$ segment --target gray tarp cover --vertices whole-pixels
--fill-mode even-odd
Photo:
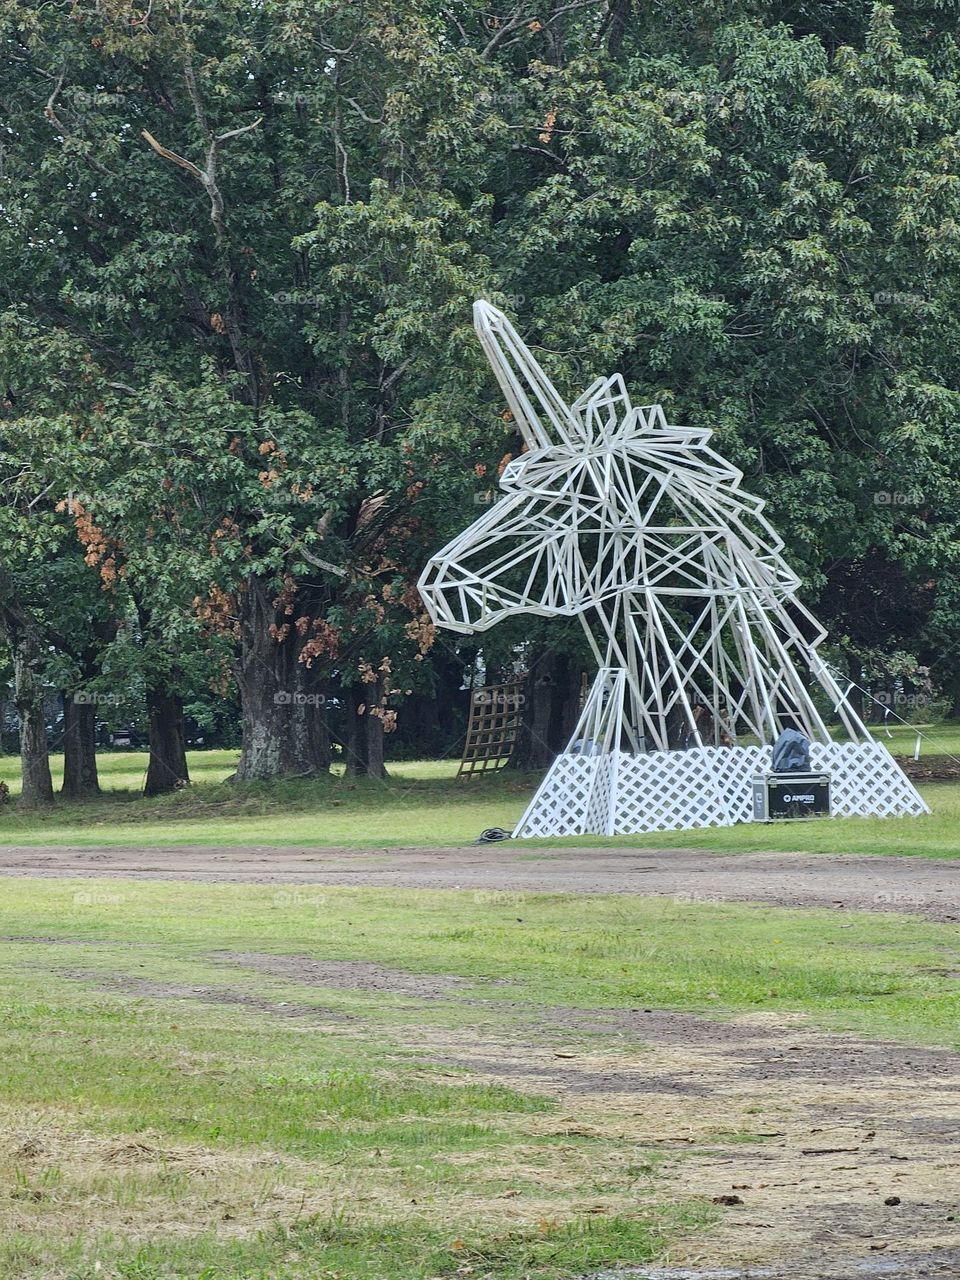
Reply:
[[[774,773],[789,772],[807,772],[810,768],[810,742],[805,735],[795,729],[784,729],[774,743],[772,764]]]

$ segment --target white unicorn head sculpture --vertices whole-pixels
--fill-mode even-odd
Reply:
[[[735,759],[756,770],[755,754],[787,727],[799,728],[826,751],[859,746],[894,769],[909,812],[924,811],[923,802],[851,708],[815,650],[826,634],[795,597],[801,583],[785,562],[782,542],[762,514],[763,501],[741,490],[742,474],[707,446],[711,431],[668,426],[660,405],[633,406],[621,375],[598,379],[568,406],[504,315],[482,300],[474,306],[476,328],[527,449],[507,465],[499,481],[505,496],[429,561],[418,585],[434,622],[457,632],[484,631],[504,617],[521,614],[579,617],[600,670],[572,740],[592,743],[590,758],[567,749],[552,769],[518,830],[522,834],[565,834],[572,830],[642,830],[736,820],[744,815],[742,803],[696,804],[671,803],[651,818],[605,780],[603,825],[594,795],[602,759],[636,761],[649,771],[653,757],[670,751],[679,741],[698,750],[699,772],[711,776],[711,796],[719,787],[713,756],[728,770]],[[557,816],[540,794],[568,786],[570,770],[590,775],[577,813]],[[852,741],[836,745],[809,687],[811,678],[821,687]],[[762,747],[736,745],[747,736]],[[695,756],[683,753],[688,771]]]

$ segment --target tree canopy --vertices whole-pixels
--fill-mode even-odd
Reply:
[[[239,692],[243,727],[240,779],[307,773],[329,766],[332,732],[357,770],[381,771],[385,736],[418,700],[452,696],[468,654],[433,632],[414,587],[426,554],[461,526],[520,444],[469,327],[473,298],[491,297],[536,341],[552,376],[571,392],[618,368],[641,400],[660,400],[676,422],[714,428],[716,446],[749,474],[843,653],[859,664],[926,665],[954,701],[960,699],[958,296],[960,241],[960,61],[948,3],[887,5],[513,0],[498,13],[472,0],[290,0],[32,5],[0,2],[2,145],[0,156],[0,370],[6,390],[0,427],[0,628],[18,665],[24,725],[42,687],[142,689],[157,742],[157,788],[183,782],[182,703],[204,691]],[[487,658],[507,662],[514,643],[566,645],[539,625],[489,638]]]

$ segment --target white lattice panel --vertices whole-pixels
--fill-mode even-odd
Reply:
[[[586,757],[565,753],[557,757],[514,833],[516,837],[557,836],[572,834],[623,834],[700,828],[715,825],[728,825],[750,811],[750,779],[758,768],[759,748],[722,748],[640,754],[614,752],[598,757]]]
[[[585,824],[585,832],[596,833],[613,834],[612,818],[618,798],[617,794],[619,765],[619,752],[612,752],[596,758],[597,768],[593,778],[592,791]]]
[[[593,789],[594,779],[598,769],[607,765],[609,757],[579,755],[564,753],[557,757],[537,791],[515,834],[529,837],[583,834],[593,830],[587,826],[587,816]]]
[[[836,816],[902,816],[929,813],[929,808],[883,744],[872,740],[863,742],[811,744],[811,767],[814,771],[828,773],[831,778],[831,809]]]
[[[731,825],[752,820],[752,779],[771,769],[771,749],[762,747],[723,747],[640,754],[613,752],[592,758],[564,752],[553,764],[514,833],[515,837],[553,837],[575,834],[619,835]],[[874,742],[811,744],[811,770],[831,775],[832,812],[837,816],[900,816],[930,812],[924,802],[882,743]]]
[[[766,747],[721,747],[707,749],[704,754],[709,757],[714,773],[718,789],[725,799],[730,824],[753,820],[752,779],[770,769],[771,751]]]
[[[717,788],[714,770],[706,752],[698,749],[689,751],[659,752],[642,755],[623,755],[621,765],[621,784],[617,800],[615,823],[615,834],[695,828],[726,824],[726,810],[723,797]]]

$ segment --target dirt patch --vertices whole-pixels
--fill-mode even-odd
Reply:
[[[960,1209],[955,1181],[960,1056],[945,1050],[916,1048],[817,1032],[800,1016],[763,1013],[723,1020],[645,1009],[543,1009],[527,1003],[478,1000],[472,991],[468,1004],[497,1008],[500,1030],[488,1035],[467,1010],[457,1030],[428,1024],[390,1029],[430,1078],[470,1075],[554,1098],[559,1110],[505,1118],[516,1142],[450,1153],[451,1178],[438,1180],[430,1201],[417,1201],[417,1214],[448,1223],[452,1213],[508,1228],[559,1215],[636,1212],[652,1200],[681,1203],[693,1197],[714,1202],[721,1221],[706,1233],[671,1244],[667,1268],[633,1271],[652,1280],[724,1276],[744,1280],[902,1280],[959,1274]],[[343,1204],[362,1219],[409,1213],[410,1193],[369,1154],[355,1167],[308,1165],[265,1155],[278,1165],[255,1204],[239,1177],[243,1160],[178,1153],[153,1133],[75,1139],[88,1152],[73,1174],[67,1166],[64,1218],[86,1223],[106,1172],[137,1190],[137,1214],[106,1205],[103,1223],[132,1237],[206,1227],[246,1233],[268,1217],[297,1216],[303,1206]],[[63,1139],[18,1117],[9,1141],[0,1142],[0,1163],[28,1170],[18,1183],[31,1198],[0,1204],[0,1226],[23,1229],[52,1207],[42,1168],[64,1165]],[[116,995],[201,1000],[321,1023],[336,1015],[304,1004],[284,1003],[225,987],[161,982],[76,968],[65,975]],[[336,966],[304,956],[266,956],[266,973],[328,985],[411,994],[410,978],[435,983],[428,1000],[450,990],[442,975],[411,975],[376,965]],[[225,965],[258,963],[262,953],[216,953]]]
[[[456,1001],[458,1006],[483,1009],[512,1024],[518,1037],[530,1026],[545,1034],[525,1047],[533,1050],[547,1042],[562,1045],[566,1036],[613,1037],[640,1046],[708,1047],[711,1053],[729,1060],[738,1074],[758,1080],[805,1080],[827,1084],[848,1079],[899,1076],[956,1092],[957,1055],[950,1050],[810,1032],[802,1015],[782,1016],[767,1013],[715,1020],[694,1014],[654,1009],[583,1008],[538,1005],[527,1001],[489,1000],[476,995]],[[256,970],[307,986],[352,990],[370,994],[396,994],[427,1001],[448,997],[460,988],[510,985],[499,979],[494,985],[451,975],[414,973],[361,961],[316,960],[308,956],[222,950],[210,954],[217,963]],[[562,1080],[574,1091],[621,1092],[676,1092],[696,1096],[709,1091],[706,1085],[686,1079],[666,1080],[661,1073],[654,1080],[640,1070],[610,1074],[582,1073],[576,1080],[570,1068],[519,1066],[514,1059],[511,1068],[529,1079]],[[498,1075],[499,1063],[473,1057],[447,1057],[444,1063]],[[195,995],[210,988],[180,988],[161,985],[160,995]],[[227,989],[216,989],[221,1002],[253,999]],[[142,994],[151,995],[150,984],[139,980]],[[264,1002],[265,1007],[276,1008],[276,1002]]]
[[[187,999],[215,1005],[232,1006],[273,1014],[278,1017],[343,1022],[354,1021],[349,1015],[322,1007],[283,1001],[274,1001],[229,988],[156,981],[96,970],[57,970],[59,975],[102,992],[145,999]]]
[[[698,1015],[654,1009],[581,1008],[538,1005],[527,1001],[488,1000],[476,995],[458,1000],[458,1005],[488,1011],[514,1024],[521,1035],[524,1025],[534,1025],[559,1043],[567,1032],[582,1036],[614,1036],[639,1044],[691,1046],[704,1045],[735,1060],[737,1070],[759,1079],[807,1079],[828,1082],[849,1077],[900,1074],[906,1078],[941,1079],[949,1089],[956,1069],[956,1055],[949,1050],[854,1039],[840,1035],[807,1035],[802,1016],[792,1020],[773,1015],[712,1020]],[[421,1000],[443,999],[463,987],[510,986],[500,979],[495,984],[443,974],[420,974],[361,961],[316,960],[308,956],[221,950],[209,955],[217,963],[251,969],[307,986],[352,990],[369,994],[397,994]],[[644,1092],[643,1074],[634,1072],[627,1081],[585,1076],[578,1088],[617,1092],[621,1084]],[[466,1057],[448,1062],[470,1069],[491,1070],[491,1064]],[[694,1094],[704,1091],[687,1080],[676,1082],[676,1091]],[[533,1067],[528,1074],[535,1078],[542,1070]],[[792,1035],[784,1032],[787,1025],[796,1027]]]
[[[955,862],[914,858],[780,854],[721,855],[692,850],[529,848],[518,842],[453,848],[375,849],[175,846],[154,848],[0,847],[0,874],[63,878],[110,877],[298,885],[314,884],[406,888],[458,889],[510,895],[502,904],[509,910],[516,906],[516,895],[528,893],[637,893],[675,897],[679,903],[757,902],[775,906],[904,912],[942,921],[960,921],[960,891]]]
[[[913,757],[895,756],[896,761],[907,776],[916,781],[954,781],[960,778],[960,761],[955,757],[947,755],[938,755],[915,761]]]
[[[429,1059],[433,1063],[456,1067],[491,1076],[508,1076],[512,1080],[522,1079],[527,1086],[535,1082],[553,1089],[562,1089],[565,1093],[614,1094],[670,1093],[691,1096],[704,1096],[711,1092],[709,1088],[689,1078],[659,1073],[655,1075],[638,1070],[579,1070],[571,1063],[548,1065],[520,1062],[513,1058],[508,1063],[495,1059],[475,1057],[448,1056]]]
[[[593,1036],[614,1034],[639,1046],[706,1050],[742,1078],[763,1081],[803,1080],[812,1084],[831,1085],[853,1079],[892,1078],[922,1082],[929,1088],[955,1092],[960,1088],[957,1054],[949,1050],[867,1040],[810,1031],[803,1017],[783,1018],[766,1013],[724,1021],[661,1010],[633,1011],[541,1007],[511,1005],[513,1009],[526,1009],[556,1040],[565,1032]],[[710,1092],[707,1080],[698,1081],[695,1088],[688,1079],[677,1080],[675,1091],[660,1072],[655,1078],[666,1092]],[[499,1063],[482,1064],[476,1058],[447,1061],[498,1074]],[[639,1091],[644,1091],[640,1082],[651,1077],[645,1070],[636,1075]],[[579,1050],[571,1049],[568,1057],[577,1059]],[[610,1091],[609,1083],[602,1083],[602,1091]],[[536,1043],[525,1046],[533,1052]],[[955,1129],[960,1135],[960,1119]]]
[[[945,1050],[915,1048],[815,1032],[799,1016],[783,1019],[764,1013],[720,1023],[689,1015],[625,1013],[645,1030],[637,1049],[608,1037],[586,1043],[571,1038],[564,1048],[523,1031],[491,1038],[419,1027],[417,1037],[440,1070],[462,1067],[489,1079],[557,1097],[564,1111],[539,1122],[558,1141],[616,1137],[631,1174],[655,1162],[654,1195],[701,1196],[718,1204],[719,1227],[671,1247],[669,1268],[638,1269],[625,1273],[657,1280],[768,1277],[772,1280],[897,1280],[960,1274],[960,1191],[956,1185],[960,1056]],[[619,1012],[565,1010],[554,1024],[576,1035],[608,1019],[623,1027]]]
[[[414,973],[362,961],[317,960],[305,955],[283,955],[255,952],[217,951],[208,957],[218,963],[242,967],[277,976],[301,985],[332,989],[349,989],[367,992],[411,996],[421,999],[443,998],[459,988],[472,985],[469,979],[451,975]]]
[[[57,936],[29,935],[8,935],[0,935],[0,943],[29,944],[49,945],[59,947],[86,947],[99,948],[105,945],[101,939],[80,939]],[[111,948],[124,949],[149,946],[149,944],[114,940],[109,943]]]
[[[885,1259],[881,1257],[841,1260],[837,1269],[828,1262],[826,1268],[815,1271],[790,1269],[752,1268],[747,1270],[724,1268],[694,1269],[686,1267],[629,1267],[594,1273],[582,1280],[695,1280],[919,1280],[926,1277],[956,1277],[960,1272],[960,1252],[950,1251],[946,1253],[909,1254]]]

